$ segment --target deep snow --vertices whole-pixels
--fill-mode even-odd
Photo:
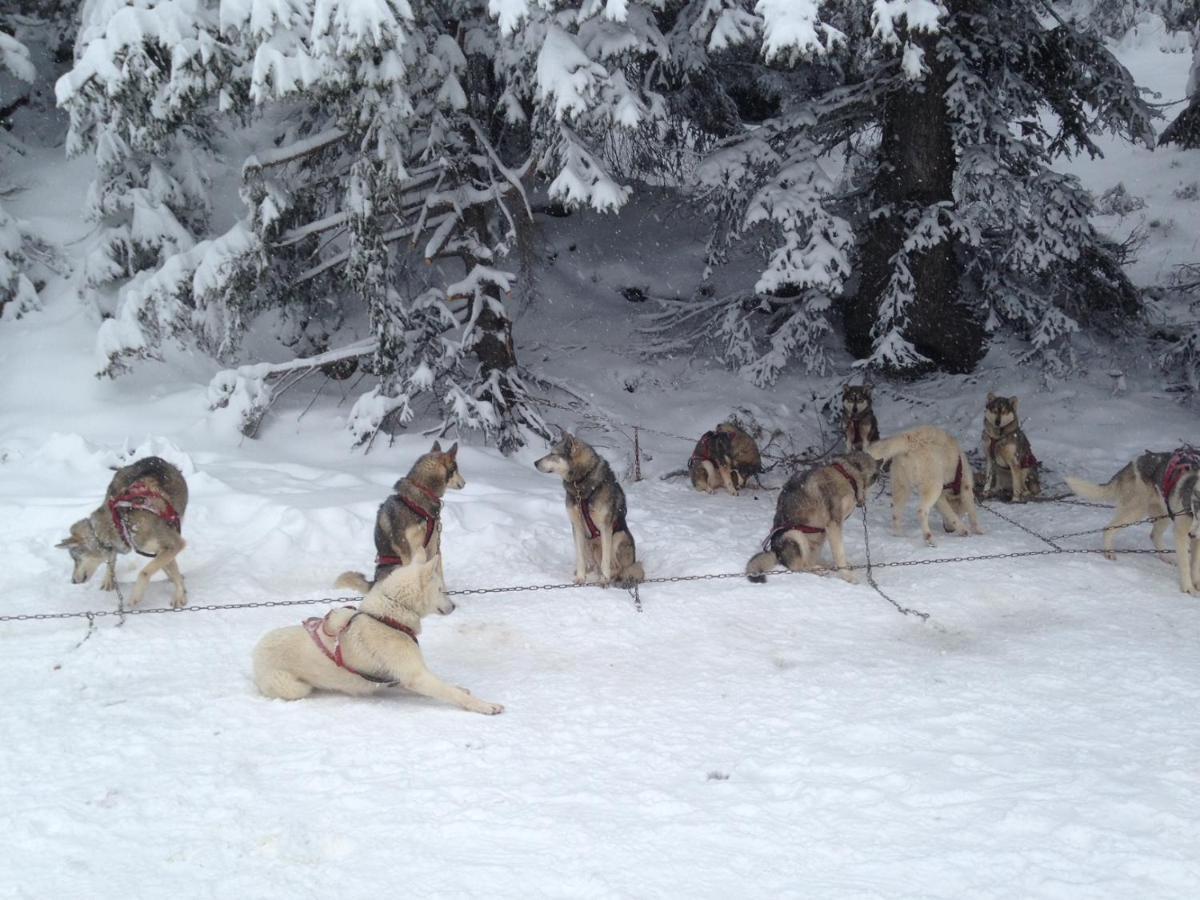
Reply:
[[[0,852],[0,897],[415,896],[1192,897],[1200,880],[1199,602],[1179,592],[1174,571],[1149,556],[1068,556],[880,569],[879,584],[900,602],[930,612],[928,623],[899,615],[867,587],[809,575],[645,586],[641,614],[624,591],[593,589],[462,597],[454,615],[427,621],[421,645],[434,672],[508,708],[491,719],[400,693],[363,701],[324,695],[290,705],[258,698],[249,677],[249,652],[263,631],[325,610],[327,605],[105,618],[88,640],[82,620],[0,623],[0,809],[8,826]],[[70,583],[68,557],[52,545],[100,500],[114,463],[154,451],[181,465],[192,491],[181,564],[193,606],[326,598],[338,571],[369,566],[374,510],[429,440],[414,435],[351,453],[339,384],[288,396],[252,442],[205,408],[213,362],[181,352],[114,382],[93,379],[96,313],[77,302],[66,280],[50,285],[45,311],[0,326],[0,592],[4,614],[113,609],[113,595]],[[585,396],[589,415],[557,411],[627,474],[632,452],[624,423],[642,424],[645,482],[627,482],[631,527],[650,576],[738,572],[769,528],[775,494],[703,497],[660,475],[683,466],[693,437],[736,407],[787,430],[798,446],[824,443],[819,405],[841,381],[790,376],[764,392],[703,361],[637,359],[619,287],[650,277],[665,295],[691,288],[698,224],[668,205],[644,204],[615,219],[589,214],[545,222],[543,295],[517,323],[522,359]],[[978,373],[877,390],[883,432],[933,422],[976,447],[985,392],[1017,393],[1036,454],[1050,466],[1052,491],[1068,471],[1103,480],[1139,451],[1200,441],[1194,410],[1167,392],[1140,347],[1081,344],[1093,363],[1074,378],[1046,384],[999,342]],[[533,470],[536,446],[508,460],[468,438],[460,459],[467,486],[445,502],[446,575],[451,589],[569,581],[573,555],[558,482]],[[1145,268],[1194,259],[1200,204],[1173,195],[1176,180],[1200,176],[1200,154],[1108,147],[1108,158],[1077,170],[1094,191],[1122,180],[1177,226],[1143,253]],[[877,562],[1045,549],[1039,540],[983,511],[984,535],[923,548],[911,512],[905,536],[890,535],[888,501],[873,494],[868,517]],[[27,158],[30,189],[11,204],[71,249],[86,231],[75,214],[87,171],[78,161],[41,177]],[[996,508],[1046,535],[1104,525],[1107,511],[1047,504]],[[1151,85],[1173,62],[1150,44],[1126,60]],[[861,520],[847,528],[850,559],[863,561]],[[1148,547],[1148,525],[1123,532],[1119,547]],[[170,585],[156,578],[145,605],[167,606]],[[118,571],[126,591],[139,562],[125,556]],[[1067,542],[1098,547],[1099,535]]]

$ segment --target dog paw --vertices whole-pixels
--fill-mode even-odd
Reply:
[[[747,577],[749,582],[757,584],[762,584],[766,582],[766,576],[761,574],[757,575],[748,575]]]
[[[178,609],[186,607],[188,600],[186,594],[181,594],[174,597],[171,603],[171,608]]]
[[[484,715],[497,715],[504,712],[504,706],[497,703],[481,702],[477,702],[470,708],[474,711]]]
[[[932,533],[924,535],[924,539],[926,546],[932,548],[936,548],[937,545],[933,538]]]
[[[850,571],[845,570],[838,572],[841,578],[848,583],[853,584],[860,584],[860,579],[856,574]]]
[[[1115,553],[1111,551],[1105,551],[1104,556],[1107,560],[1112,561],[1116,561],[1117,557]]]
[[[582,585],[586,583],[586,575],[582,575],[576,574],[572,582],[576,585]]]
[[[114,591],[118,587],[114,576],[110,573],[105,576],[99,586],[102,591]]]

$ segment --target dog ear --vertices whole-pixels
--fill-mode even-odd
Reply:
[[[1014,414],[1017,412],[1019,401],[1019,397],[1013,396],[1011,399],[1011,404]]]
[[[986,402],[990,404],[995,398],[995,392],[989,391],[987,395]]]
[[[431,452],[441,452],[441,446],[439,440],[435,440],[431,449]]]
[[[445,453],[452,458],[456,458],[458,447],[457,440]]]
[[[78,538],[72,535],[56,544],[54,547],[68,549],[78,544],[79,543]]]
[[[864,383],[863,387],[868,397],[871,396],[873,389],[873,385],[869,383]]]
[[[845,384],[842,388],[842,392],[843,396],[848,395],[852,389],[853,386],[849,384]]]

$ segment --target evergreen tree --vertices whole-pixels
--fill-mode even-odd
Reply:
[[[762,222],[774,225],[776,248],[752,296],[725,298],[720,330],[724,355],[760,383],[770,383],[787,361],[798,356],[810,370],[824,367],[819,338],[828,328],[827,311],[840,307],[848,348],[867,366],[897,374],[933,367],[969,371],[984,354],[987,333],[1008,326],[1030,341],[1031,350],[1055,367],[1069,361],[1068,336],[1099,308],[1127,312],[1136,299],[1112,249],[1090,226],[1091,197],[1072,179],[1052,166],[1071,152],[1097,153],[1092,134],[1107,129],[1150,144],[1150,112],[1130,77],[1097,37],[1061,19],[1044,20],[1047,7],[1031,0],[964,0],[826,4],[804,0],[798,3],[759,3],[725,3],[719,16],[707,18],[705,53],[696,66],[720,73],[731,41],[754,40],[763,57],[753,84],[771,112],[721,140],[700,172],[715,221],[737,239]],[[1040,125],[1044,113],[1051,113],[1052,130]]]
[[[0,202],[0,317],[16,317],[36,306],[37,296],[33,285],[26,273],[28,262],[26,255],[27,248],[34,239],[28,228],[9,214]],[[0,31],[0,72],[8,71],[14,79],[27,83],[34,82],[35,72],[27,48],[10,34]],[[0,111],[15,108],[16,100],[0,92]],[[3,190],[0,186],[0,201],[3,200]],[[8,117],[6,112],[1,118]]]

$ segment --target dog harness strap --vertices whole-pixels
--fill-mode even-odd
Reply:
[[[419,645],[419,641],[417,635],[413,629],[406,625],[390,617],[377,615],[360,611],[360,614],[372,619],[393,629],[403,633],[413,640],[413,642]]]
[[[1195,450],[1185,447],[1175,451],[1168,463],[1164,473],[1163,482],[1160,489],[1167,507],[1168,513],[1173,518],[1175,514],[1171,511],[1170,502],[1170,496],[1174,489],[1187,472],[1200,468],[1200,455]]]
[[[311,617],[303,621],[303,626],[322,653],[337,666],[365,680],[379,684],[395,684],[391,680],[369,675],[352,668],[345,663],[343,656],[341,642],[342,637],[356,617],[363,613],[356,611],[339,630],[332,633],[325,628],[328,619],[336,610],[328,612],[325,617]],[[334,638],[334,648],[331,652],[320,636],[321,632]],[[353,609],[353,607],[346,607],[343,609]]]
[[[430,490],[420,484],[410,480],[407,483],[427,496],[433,503],[436,509],[442,504],[442,499]]]
[[[594,539],[600,537],[600,532],[593,520],[590,514],[590,508],[589,498],[580,498],[580,508],[583,520],[589,532],[590,539]],[[622,529],[613,529],[615,531]]]
[[[151,557],[155,555],[143,552],[135,546],[124,520],[123,510],[134,509],[149,512],[162,519],[177,531],[181,531],[181,517],[166,497],[143,482],[138,481],[129,486],[123,493],[107,502],[116,531],[121,539],[133,550],[141,555]]]
[[[963,476],[962,458],[960,454],[957,465],[954,478],[952,482],[943,486],[943,489],[949,491],[955,495],[961,492]]]
[[[863,505],[865,502],[865,492],[861,500],[860,498],[857,483],[853,476],[839,463],[834,462],[831,466],[843,476],[850,484],[855,497],[856,505]]]
[[[402,566],[406,564],[400,556],[392,555],[377,555],[375,562],[376,567],[385,566]]]
[[[689,468],[693,466],[697,462],[712,461],[710,445],[714,432],[708,431],[702,435],[695,451],[689,461]]]
[[[426,534],[422,547],[428,547],[437,523],[437,517],[414,502],[401,495],[399,498],[411,511],[425,520],[426,524]]]
[[[763,552],[770,552],[773,544],[776,537],[790,531],[799,531],[806,534],[821,534],[825,533],[825,528],[798,523],[785,523],[785,524],[774,528],[768,535],[762,545]]]

